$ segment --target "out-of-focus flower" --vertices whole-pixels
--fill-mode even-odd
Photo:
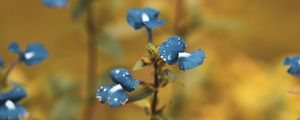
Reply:
[[[42,44],[38,43],[32,43],[28,45],[26,50],[25,51],[21,51],[18,44],[16,42],[12,42],[9,46],[8,49],[10,52],[19,54],[20,58],[19,60],[22,61],[29,66],[30,66],[41,63],[44,59],[48,57],[48,53],[47,51]]]
[[[4,61],[2,57],[0,55],[0,69],[3,68],[4,64]]]
[[[159,19],[157,18],[159,14],[159,11],[152,8],[133,8],[128,10],[127,19],[128,24],[135,29],[135,30],[140,29],[144,26],[151,30],[155,28],[164,24],[165,24],[165,20]]]
[[[192,52],[191,53],[185,52],[184,51],[186,47],[186,44],[182,38],[178,36],[172,36],[166,40],[159,46],[158,51],[160,55],[160,58],[168,64],[173,65],[171,64],[175,64],[178,60],[179,62],[179,69],[182,70],[187,70],[192,69],[202,64],[203,64],[204,60],[205,59],[207,55],[205,54],[203,50],[200,49]]]
[[[21,118],[29,117],[27,116],[29,115],[26,109],[22,106],[16,103],[17,102],[23,98],[27,96],[25,89],[21,87],[17,86],[10,91],[6,93],[0,94],[0,120],[18,120]]]
[[[137,86],[138,86],[139,82],[138,80],[135,80],[126,68],[115,68],[110,71],[110,75],[112,79],[115,84],[106,86],[100,86],[98,89],[96,96],[102,104],[106,103],[108,101],[110,107],[114,108],[119,107],[125,104],[128,100],[128,96],[127,92],[131,92],[134,91]]]
[[[43,0],[43,3],[47,6],[51,8],[57,8],[64,7],[68,4],[68,0]]]
[[[289,73],[296,77],[300,77],[300,56],[295,56],[291,57],[286,57],[283,64],[286,65],[290,65],[289,70],[288,68],[288,73]]]
[[[11,102],[16,102],[27,96],[26,90],[22,87],[18,86],[15,87],[15,88],[5,93],[1,94],[0,95],[0,104],[2,104],[6,102],[8,100],[13,101]]]

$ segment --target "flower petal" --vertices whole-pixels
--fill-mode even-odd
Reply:
[[[29,44],[27,48],[27,49],[24,54],[22,54],[21,58],[23,59],[26,64],[30,66],[41,63],[44,59],[48,57],[48,53],[47,51],[42,44],[36,43],[32,43],[34,44]]]
[[[167,40],[163,42],[163,44],[159,46],[158,51],[160,55],[160,58],[164,60],[167,63],[171,65],[177,62],[178,57],[178,53],[184,51],[186,47],[186,43],[185,42],[181,37],[177,36],[173,36],[167,39]]]
[[[109,93],[110,89],[111,91],[112,85],[107,85],[109,86],[100,86],[97,91],[96,95],[96,99],[97,97],[102,104],[106,103],[106,102],[108,99],[110,92]]]
[[[109,97],[109,101],[107,102],[109,102],[109,106],[112,108],[120,107],[121,106],[125,104],[128,100],[128,96],[126,92],[122,89],[117,89],[119,90],[113,91],[111,92]]]
[[[284,65],[290,65],[290,69],[289,67],[288,72],[289,73],[296,77],[300,77],[300,56],[295,56],[291,57],[287,57],[284,61]]]
[[[2,94],[0,94],[0,104],[2,104],[6,102],[8,100],[15,102],[16,102],[27,96],[26,90],[22,87],[18,86],[16,87],[10,91],[6,93]]]
[[[16,42],[11,42],[9,45],[8,50],[9,52],[16,53],[20,53],[21,52],[19,46]]]
[[[187,70],[192,69],[202,64],[203,64],[204,60],[205,59],[207,55],[205,54],[203,50],[198,50],[191,53],[189,53],[183,52],[179,53],[179,69],[182,70]]]
[[[292,66],[288,69],[288,73],[289,73],[296,77],[300,77],[300,68],[296,66]]]
[[[165,24],[165,20],[150,20],[152,21],[145,22],[143,23],[147,26],[146,27],[152,30],[159,26],[160,26]]]
[[[28,117],[29,114],[28,113],[26,109],[22,106],[18,104],[13,103],[12,105],[15,107],[12,109],[7,107],[5,104],[1,104],[0,107],[0,120],[19,120],[20,118],[24,118]]]
[[[152,8],[132,8],[128,10],[127,17],[127,21],[129,25],[135,29],[135,30],[140,29],[144,26],[144,22],[153,21],[153,20],[157,20],[158,14],[159,16],[159,11]]]
[[[128,69],[124,68],[115,68],[110,71],[110,75],[112,79],[116,84],[120,84],[125,90],[129,92],[134,91],[137,86],[138,86],[139,82],[138,80],[133,79],[132,75],[129,73]]]
[[[51,8],[57,8],[64,7],[68,4],[68,0],[43,0],[43,3],[47,6]]]

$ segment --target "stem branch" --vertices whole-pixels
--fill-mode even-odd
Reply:
[[[18,59],[16,60],[10,64],[10,65],[7,70],[4,74],[1,80],[0,79],[0,84],[5,85],[7,80],[8,76],[18,63],[20,63],[20,60]]]
[[[154,85],[153,85],[155,92],[154,90],[153,99],[151,105],[151,119],[154,119],[157,113],[158,96],[159,81],[158,80],[158,60],[154,60],[153,66],[154,70]],[[148,44],[154,44],[153,40],[152,31],[151,29],[147,28],[145,29],[147,29],[148,37]]]
[[[153,99],[151,105],[151,116],[152,118],[156,116],[157,111],[157,107],[158,101],[157,102],[158,98],[158,89],[159,85],[158,76],[158,64],[157,60],[156,60],[153,65],[154,69],[154,87],[155,89]]]
[[[148,36],[148,43],[154,43],[153,40],[152,30],[148,28],[146,28]]]

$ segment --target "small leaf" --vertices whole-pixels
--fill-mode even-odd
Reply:
[[[167,86],[169,82],[169,80],[164,78],[160,79],[160,86],[163,87]]]
[[[137,61],[133,68],[133,72],[134,71],[140,70],[146,67],[150,66],[150,64],[146,64],[145,61],[146,60],[141,59]]]
[[[176,81],[177,79],[177,78],[173,71],[166,69],[168,70],[165,70],[166,75],[167,75],[169,80],[172,81]]]
[[[147,47],[147,52],[145,54],[146,56],[152,59],[156,59],[158,56],[158,51],[157,47],[153,44],[149,43],[148,45],[147,43],[146,49]]]
[[[144,109],[144,111],[147,116],[150,115],[150,111],[148,107],[145,106]]]
[[[158,113],[156,114],[162,115],[163,115],[163,113],[164,109],[165,111],[166,105],[165,105],[156,111]]]
[[[152,88],[146,86],[142,86],[142,87],[134,91],[133,93],[129,94],[129,99],[128,103],[132,102],[136,102],[137,101],[142,100],[152,95],[153,91],[153,89],[150,89]]]

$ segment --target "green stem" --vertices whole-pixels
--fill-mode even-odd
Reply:
[[[148,43],[155,43],[153,41],[153,37],[152,30],[148,28],[146,28],[148,36]]]
[[[154,86],[153,84],[154,90],[153,99],[151,103],[151,119],[154,119],[157,113],[158,96],[159,81],[158,80],[158,60],[155,60],[153,64],[154,72],[153,77],[154,75]],[[148,39],[148,44],[154,44],[153,40],[152,31],[151,29],[147,28],[145,29],[147,29]]]
[[[158,87],[159,89],[158,73],[158,63],[156,60],[153,65],[154,69],[154,91],[155,89],[154,93],[153,98],[151,105],[151,119],[152,119],[156,116],[157,112],[158,96],[158,91],[159,93]]]

